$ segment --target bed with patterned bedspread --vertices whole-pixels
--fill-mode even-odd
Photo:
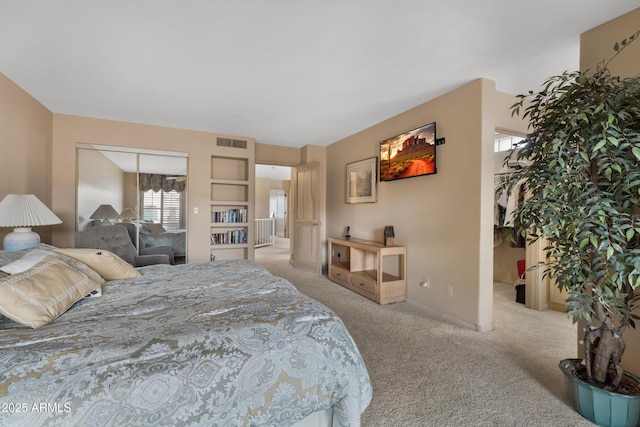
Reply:
[[[271,274],[253,262],[243,260],[179,265],[156,265],[139,268],[140,278],[106,281],[99,297],[82,299],[48,325],[32,329],[0,316],[0,425],[92,425],[287,426],[318,410],[333,407],[334,415],[343,426],[359,426],[361,414],[370,402],[372,390],[365,364],[352,338],[339,318],[328,308],[301,294],[288,282]]]

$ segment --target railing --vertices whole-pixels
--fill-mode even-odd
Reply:
[[[269,246],[274,244],[275,228],[275,218],[256,218],[255,221],[255,247]]]

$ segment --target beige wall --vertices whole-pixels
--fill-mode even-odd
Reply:
[[[498,246],[494,248],[493,273],[493,281],[513,284],[518,278],[517,261],[525,258],[525,248],[512,247],[507,240],[503,239],[502,243]]]
[[[283,190],[288,194],[290,183],[290,181],[274,180],[267,178],[256,178],[256,187],[255,206],[256,218],[266,218],[270,217],[270,190]]]
[[[582,34],[581,40],[580,64],[581,70],[594,69],[597,63],[612,57],[614,44],[640,30],[640,8]],[[638,40],[611,62],[608,66],[612,73],[625,77],[634,76],[640,74],[640,40]],[[624,337],[626,344],[626,349],[622,364],[625,369],[636,374],[640,374],[640,329],[631,329],[626,331]],[[582,339],[580,331],[578,339]]]
[[[581,47],[580,56],[580,70],[595,69],[598,63],[609,60],[615,53],[613,49],[615,43],[620,42],[640,30],[640,7],[613,20],[592,29],[582,34],[580,40]],[[637,75],[640,71],[640,42],[635,42],[609,63],[608,67],[612,73],[623,77]]]
[[[295,166],[301,164],[301,148],[287,147],[268,144],[256,143],[255,146],[255,153],[256,163],[261,164],[289,166]]]
[[[34,194],[51,209],[51,158],[52,124],[53,116],[50,111],[4,75],[0,72],[0,149],[3,154],[0,158],[0,201],[8,194]],[[40,235],[43,242],[51,243],[51,230],[61,226],[39,227],[33,229]],[[0,228],[0,242],[8,232],[13,231],[9,228]]]
[[[138,206],[139,194],[138,190],[138,186],[137,173],[128,172],[124,174],[124,187],[123,208],[131,208],[137,213],[136,207]]]
[[[210,253],[209,245],[211,201],[211,155],[216,153],[221,155],[237,153],[237,149],[215,146],[216,136],[227,136],[203,132],[73,116],[58,114],[53,115],[53,148],[52,169],[53,209],[65,223],[54,230],[52,238],[53,244],[60,247],[72,246],[75,216],[75,168],[68,165],[75,165],[76,143],[87,143],[182,152],[187,152],[189,156],[188,206],[187,210],[188,216],[188,254],[190,262],[208,261]],[[242,138],[248,140],[248,151],[250,158],[250,168],[254,167],[254,147],[255,141],[251,138]],[[253,203],[255,194],[253,174],[251,174],[249,190],[249,202]],[[250,259],[253,259],[253,246],[249,246]],[[252,210],[250,219],[251,223],[254,217]],[[249,235],[249,241],[253,241],[253,235]],[[199,214],[193,213],[197,206]]]
[[[256,218],[265,218],[269,217],[269,206],[270,198],[271,180],[268,178],[256,178],[256,185],[255,208],[255,214]]]
[[[351,226],[351,236],[382,241],[384,225],[394,225],[397,243],[407,247],[407,293],[409,301],[481,331],[492,329],[493,187],[493,141],[497,118],[494,111],[498,102],[494,81],[479,79],[408,111],[398,115],[329,146],[327,152],[327,236],[342,236],[346,226]],[[378,202],[366,204],[345,204],[345,168],[348,163],[379,155],[379,141],[433,121],[437,122],[437,136],[446,138],[446,144],[437,148],[437,175],[378,183]],[[417,284],[423,280],[429,280],[430,288],[424,289]],[[447,286],[453,286],[453,296],[447,295]]]
[[[90,216],[101,204],[111,204],[119,214],[123,208],[125,173],[110,160],[97,150],[79,149],[77,153],[79,158],[78,165],[78,176],[80,177],[77,189],[77,206],[79,226],[78,230],[83,230],[86,224],[91,221]]]

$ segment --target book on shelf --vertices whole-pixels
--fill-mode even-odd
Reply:
[[[236,208],[223,211],[213,211],[211,214],[211,222],[216,223],[246,223],[248,218],[247,213],[247,208]]]
[[[217,232],[211,234],[211,245],[232,244],[243,244],[247,243],[246,234],[246,229],[238,229],[224,232]]]

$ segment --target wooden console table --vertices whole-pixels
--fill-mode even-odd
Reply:
[[[406,299],[406,247],[400,246],[384,246],[383,243],[352,238],[348,240],[335,238],[328,238],[329,269],[329,279],[380,304],[384,304],[403,301]]]

